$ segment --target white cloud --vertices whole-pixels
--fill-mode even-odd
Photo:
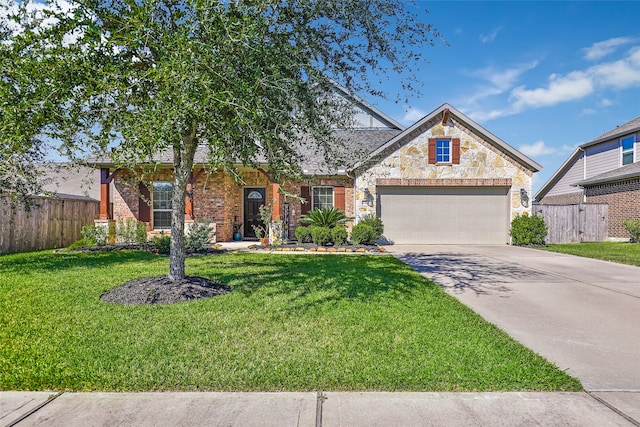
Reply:
[[[582,49],[584,53],[584,59],[589,60],[598,60],[614,52],[619,47],[634,42],[634,38],[624,37],[619,37],[615,38],[612,38],[608,40],[594,43],[593,45],[587,48]]]
[[[499,27],[495,29],[490,33],[486,35],[484,34],[480,34],[480,41],[484,44],[493,42],[497,36],[502,27]]]
[[[426,113],[419,109],[413,107],[409,107],[402,118],[402,122],[404,123],[408,123],[412,124],[423,118],[426,114]]]
[[[606,98],[602,98],[600,102],[600,104],[602,107],[606,107],[610,106],[614,104],[614,101]]]
[[[532,108],[555,105],[561,103],[581,99],[593,93],[597,89],[609,89],[620,90],[640,85],[640,47],[634,47],[628,51],[627,55],[621,59],[614,61],[601,63],[590,67],[583,71],[574,71],[562,76],[552,74],[549,78],[549,82],[547,86],[534,89],[527,89],[523,86],[516,87],[511,91],[510,98],[513,102],[513,107],[520,111],[528,107]],[[603,99],[602,106],[610,105],[611,100]]]
[[[555,148],[546,146],[543,140],[539,140],[541,141],[537,141],[530,145],[526,144],[520,146],[519,150],[526,155],[532,157],[547,155],[556,153],[557,151]]]
[[[529,90],[522,86],[517,87],[512,90],[510,98],[514,100],[513,104],[516,109],[520,110],[529,107],[549,106],[568,101],[580,99],[590,94],[594,91],[594,84],[591,76],[585,72],[575,71],[564,76],[550,75],[550,84],[546,87]]]

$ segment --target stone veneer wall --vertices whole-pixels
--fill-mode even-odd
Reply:
[[[451,120],[445,126],[437,119],[424,125],[415,132],[410,141],[400,147],[393,147],[389,150],[394,150],[368,169],[358,175],[356,182],[357,216],[361,217],[367,214],[376,212],[376,181],[385,179],[428,180],[505,179],[511,181],[511,213],[512,218],[525,212],[531,213],[532,191],[531,172],[462,125]],[[428,139],[438,137],[459,138],[461,143],[460,154],[460,164],[438,165],[428,163]],[[374,197],[373,207],[362,203],[366,188]],[[525,188],[529,197],[528,207],[521,206],[520,188]]]
[[[633,179],[621,182],[601,184],[587,188],[587,203],[607,203],[609,206],[609,224],[608,231],[609,237],[618,238],[629,238],[629,234],[627,230],[621,226],[621,222],[626,219],[631,218],[640,219],[640,178]]]

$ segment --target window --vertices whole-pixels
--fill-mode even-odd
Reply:
[[[451,140],[446,139],[437,139],[436,142],[436,163],[451,163]]]
[[[169,182],[153,182],[153,189],[152,203],[153,209],[153,229],[171,229],[171,221],[172,199],[173,185]]]
[[[630,164],[634,162],[634,136],[630,136],[621,139],[622,155],[622,165]]]
[[[321,208],[333,208],[334,206],[333,187],[314,187],[312,191],[312,209]]]

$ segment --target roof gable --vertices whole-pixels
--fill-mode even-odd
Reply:
[[[424,132],[424,127],[437,120],[439,120],[444,123],[454,120],[468,130],[478,135],[485,141],[501,152],[532,172],[537,172],[543,167],[508,144],[472,120],[449,104],[445,103],[412,125],[384,144],[375,149],[366,160],[358,163],[354,166],[354,170],[359,168],[378,156],[385,155],[397,150],[416,136]]]

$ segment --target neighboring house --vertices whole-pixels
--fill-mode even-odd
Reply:
[[[359,110],[357,117],[361,127],[338,131],[354,153],[364,151],[365,156],[353,155],[355,164],[345,165],[343,169],[329,170],[311,153],[301,165],[306,178],[300,182],[286,184],[286,192],[300,195],[309,202],[304,204],[279,192],[279,184],[271,181],[268,171],[247,169],[242,170],[246,184],[241,186],[221,171],[207,171],[206,150],[197,153],[187,200],[186,220],[207,219],[214,221],[219,242],[231,240],[234,224],[242,223],[241,232],[246,239],[255,237],[251,225],[259,223],[258,207],[263,204],[274,203],[274,216],[284,221],[289,239],[293,237],[300,217],[310,209],[321,207],[338,207],[357,220],[370,213],[378,214],[384,222],[386,239],[396,243],[461,243],[504,244],[509,242],[508,230],[511,219],[518,214],[530,211],[531,175],[541,167],[449,105],[443,105],[407,129],[362,100],[343,93]],[[155,172],[149,172],[145,178],[146,185],[138,181],[130,171],[116,169],[109,160],[96,161],[96,167],[101,169],[101,218],[105,220],[132,217],[148,223],[150,230],[170,229],[170,202],[172,174],[170,158],[164,158]]]
[[[628,232],[620,225],[623,220],[629,218],[640,218],[640,153],[640,116],[578,147],[534,197],[541,204],[607,203],[609,207],[609,238],[628,238]]]
[[[90,198],[96,200],[100,200],[100,172],[94,168],[84,166],[72,165],[68,163],[48,163],[41,166],[43,174],[43,190],[53,193],[56,196],[63,198]]]

